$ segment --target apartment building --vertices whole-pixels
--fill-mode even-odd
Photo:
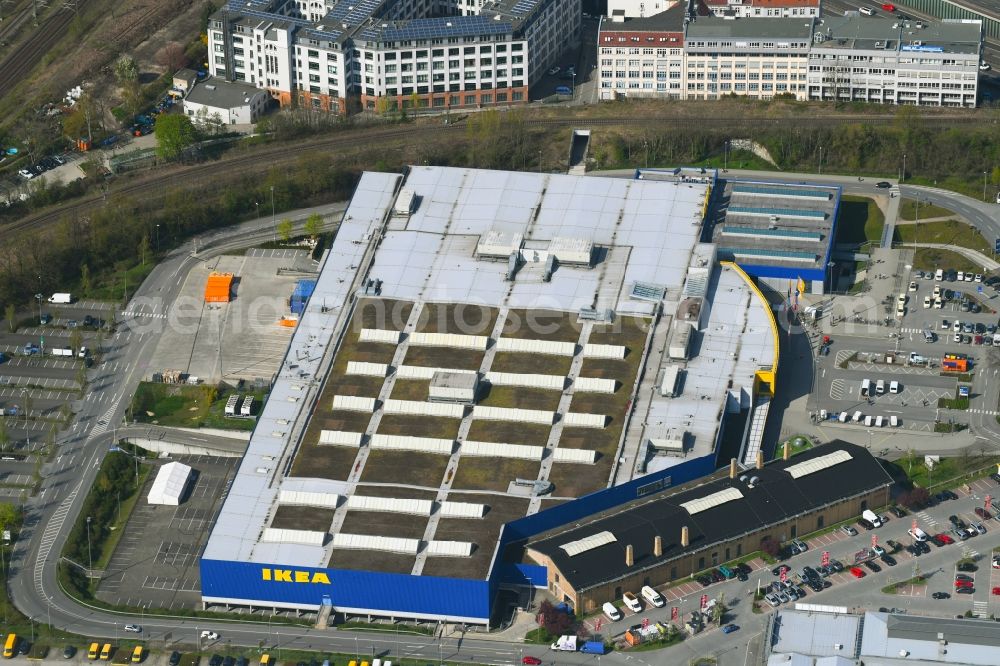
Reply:
[[[820,17],[820,0],[704,0],[708,8],[714,15],[721,17],[756,18],[781,17],[789,18],[802,17]]]
[[[446,108],[514,104],[528,101],[528,88],[558,57],[559,53],[579,42],[582,14],[579,0],[337,0],[323,3],[316,0],[232,0],[209,19],[208,32],[210,73],[228,80],[243,81],[269,91],[283,106],[293,105],[338,113],[416,106]]]
[[[858,16],[826,17],[816,29],[809,55],[808,99],[820,100],[862,101],[876,103],[975,108],[976,104],[980,57],[982,45],[982,22],[978,20],[947,20],[940,22],[889,20],[872,20]]]
[[[598,37],[598,63],[600,98],[605,101],[623,97],[666,97],[672,99],[682,99],[684,95],[684,24],[687,13],[686,3],[679,3],[665,11],[647,18],[635,18],[602,23]]]
[[[803,101],[807,96],[808,55],[814,18],[727,19],[711,16],[698,19],[688,24],[684,43],[685,65],[685,99],[713,99],[732,94],[766,100],[778,95],[787,95]]]

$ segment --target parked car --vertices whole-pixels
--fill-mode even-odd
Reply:
[[[878,189],[888,189],[892,187],[891,183],[887,181],[880,181],[876,183],[875,187]]]
[[[522,658],[522,664],[525,666],[539,666],[542,664],[542,660],[536,657],[528,655]]]
[[[932,594],[932,598],[940,600],[948,599],[952,596],[946,592],[939,591]]]
[[[732,624],[728,624],[722,627],[722,632],[726,634],[732,633],[739,630],[739,626]],[[1000,589],[999,587],[994,589]]]
[[[142,629],[141,625],[133,624],[126,624],[123,628],[124,631],[132,633],[141,633]]]
[[[179,666],[182,657],[181,653],[177,651],[173,651],[170,656],[168,662],[169,666]]]
[[[893,506],[888,509],[892,514],[898,518],[906,517],[907,513],[904,509],[898,506]]]
[[[868,560],[863,563],[863,565],[873,572],[877,573],[881,571],[881,567],[880,567],[872,561]]]
[[[853,527],[849,525],[845,525],[841,527],[841,532],[849,536],[853,537],[858,535],[858,531]]]
[[[223,661],[223,657],[217,654],[213,654],[210,658],[209,662],[209,666],[222,666]]]
[[[782,564],[772,569],[772,574],[775,576],[780,576],[783,571],[787,572],[791,568],[787,565]]]
[[[993,518],[992,514],[982,507],[977,507],[973,510],[977,516],[984,520],[989,520]]]
[[[957,594],[965,594],[970,595],[975,593],[975,588],[970,586],[971,587],[961,587],[956,589],[955,592]]]
[[[975,529],[978,534],[981,535],[986,534],[987,531],[984,525],[980,522],[976,522],[971,524],[970,528]]]
[[[865,577],[866,574],[864,572],[860,567],[855,566],[850,568],[850,572],[852,576],[859,579]]]
[[[555,88],[555,93],[558,95],[572,95],[573,93],[572,89],[567,86],[559,86]]]

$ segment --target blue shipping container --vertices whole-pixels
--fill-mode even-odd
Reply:
[[[315,289],[316,284],[316,280],[299,280],[296,284],[292,294],[289,300],[289,306],[292,313],[301,315],[305,308],[306,303],[311,296]]]

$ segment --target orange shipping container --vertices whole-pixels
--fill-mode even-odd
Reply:
[[[233,275],[229,273],[213,273],[209,275],[206,285],[205,292],[205,303],[220,302],[230,302]]]

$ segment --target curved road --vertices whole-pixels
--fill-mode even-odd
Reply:
[[[524,652],[546,653],[544,646],[525,648],[517,644],[500,641],[446,636],[440,639],[434,637],[340,631],[319,631],[304,627],[269,624],[263,621],[216,620],[154,616],[138,617],[87,607],[64,595],[57,582],[55,563],[113,436],[108,428],[119,423],[156,346],[157,335],[128,329],[127,321],[107,343],[106,360],[121,360],[130,370],[105,387],[96,388],[89,393],[71,429],[60,438],[60,456],[44,468],[43,491],[26,505],[26,521],[12,555],[8,585],[12,601],[26,616],[86,637],[120,638],[120,629],[126,622],[140,622],[144,627],[144,638],[166,644],[196,645],[209,652],[216,646],[199,644],[199,631],[208,627],[220,633],[224,644],[306,649],[374,656],[390,651],[395,658],[406,656],[433,659],[450,659],[491,664],[517,664]],[[179,290],[182,276],[197,262],[231,248],[250,246],[272,237],[270,222],[255,221],[199,237],[200,255],[190,253],[191,245],[174,251],[159,264],[135,295],[171,303]],[[951,208],[981,229],[988,238],[1000,235],[996,208],[947,191],[905,185],[901,189],[906,197],[923,197]],[[716,635],[690,639],[671,651],[671,658],[698,654],[725,653],[727,663],[743,663],[746,637]],[[873,181],[862,183],[847,177],[738,172],[729,175],[760,176],[778,180],[820,180],[838,182],[849,192],[870,192]],[[596,657],[577,653],[544,654],[546,661],[570,664],[595,663]],[[628,662],[659,663],[657,653],[631,655],[609,654],[603,659],[620,665]],[[325,214],[342,212],[343,204],[318,209]],[[999,437],[994,418],[992,430],[984,423],[978,427]],[[290,216],[300,223],[313,209]],[[751,647],[758,637],[750,637]]]

